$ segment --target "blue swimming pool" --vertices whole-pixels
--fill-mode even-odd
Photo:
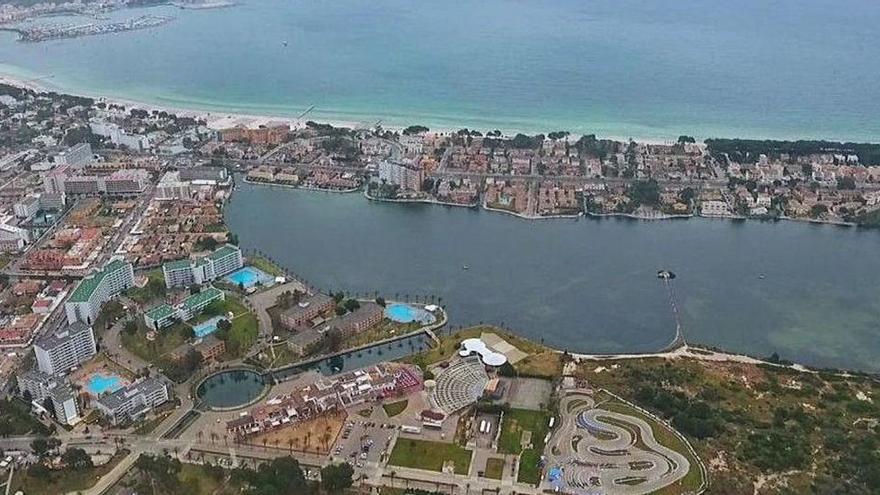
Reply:
[[[111,374],[97,373],[93,373],[88,379],[85,384],[86,391],[94,396],[99,396],[105,393],[111,393],[116,391],[125,386],[125,381],[119,376]]]
[[[423,324],[431,324],[437,319],[428,311],[410,305],[397,303],[387,306],[384,312],[386,317],[396,322],[401,323],[419,322]]]
[[[217,328],[217,323],[221,320],[226,318],[223,316],[216,316],[202,323],[193,326],[194,334],[196,338],[201,338],[206,336],[214,332]]]
[[[259,283],[261,285],[271,285],[274,281],[274,277],[254,267],[246,266],[226,276],[225,279],[229,282],[237,286],[244,286],[245,288],[249,288],[253,287]]]

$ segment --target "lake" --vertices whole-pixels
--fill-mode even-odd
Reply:
[[[642,221],[618,219],[541,220],[531,221],[486,211],[429,205],[369,202],[359,194],[335,194],[240,183],[225,210],[226,221],[245,249],[259,249],[320,289],[372,295],[376,291],[387,298],[442,297],[453,326],[490,322],[504,325],[528,337],[559,348],[588,353],[647,352],[665,347],[674,337],[674,319],[666,289],[656,275],[661,268],[677,273],[673,284],[687,340],[759,356],[778,352],[782,357],[813,365],[879,371],[880,341],[880,232],[801,223],[715,220]]]

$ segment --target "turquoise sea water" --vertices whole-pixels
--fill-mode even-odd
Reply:
[[[0,71],[33,77],[66,90],[108,95],[223,112],[231,111],[296,116],[313,104],[317,106],[310,118],[400,124],[421,123],[436,127],[543,131],[561,129],[619,137],[674,138],[682,132],[698,136],[811,137],[876,141],[880,136],[880,68],[875,29],[880,17],[880,2],[869,0],[673,0],[503,0],[430,2],[339,0],[246,0],[235,8],[206,11],[184,11],[166,7],[148,9],[154,13],[171,13],[177,20],[156,29],[34,44],[17,43],[12,33],[0,33]],[[132,17],[145,11],[114,12],[113,17]]]

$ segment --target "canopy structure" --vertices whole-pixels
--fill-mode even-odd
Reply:
[[[490,366],[501,366],[507,362],[507,357],[503,354],[496,352],[488,347],[482,339],[476,338],[472,338],[462,341],[459,356],[465,357],[474,354],[479,355],[483,363]]]

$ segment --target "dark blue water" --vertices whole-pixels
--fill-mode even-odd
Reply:
[[[430,348],[432,343],[427,334],[421,333],[384,343],[373,345],[363,349],[347,352],[303,365],[293,366],[273,373],[276,380],[282,381],[308,370],[313,370],[325,375],[332,375],[369,366],[385,361],[391,361],[412,355],[421,352]]]
[[[255,372],[244,370],[228,370],[208,377],[199,387],[197,391],[198,397],[203,400],[205,404],[211,407],[227,408],[246,404],[259,397],[265,386],[262,376]]]
[[[673,283],[687,340],[760,356],[777,352],[784,357],[814,365],[879,370],[880,330],[880,232],[789,222],[770,223],[699,219],[678,221],[582,220],[529,221],[484,211],[426,205],[405,205],[370,202],[358,194],[342,195],[240,184],[225,210],[227,222],[246,249],[258,248],[319,288],[402,299],[433,295],[447,306],[451,326],[488,322],[501,323],[526,336],[557,347],[580,352],[638,352],[659,350],[674,338],[674,322],[667,291],[655,275],[659,269],[670,269],[678,275]]]

